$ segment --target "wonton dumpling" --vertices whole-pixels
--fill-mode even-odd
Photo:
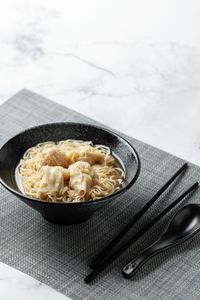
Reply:
[[[69,175],[68,170],[63,168],[64,167],[56,166],[51,167],[49,166],[43,166],[40,171],[42,175],[42,177],[39,188],[37,193],[38,198],[45,199],[46,199],[48,195],[55,196],[61,196],[64,188],[64,181],[69,178]]]
[[[44,166],[44,165],[53,166],[61,166],[65,168],[69,166],[68,165],[66,154],[60,150],[55,147],[51,147],[53,148],[46,149],[42,151],[41,155],[40,164]]]
[[[72,189],[81,197],[84,197],[89,189],[91,185],[92,179],[92,173],[90,164],[86,162],[79,161],[69,166],[68,170],[70,175],[69,186]]]
[[[99,150],[92,148],[94,147],[89,146],[84,148],[80,151],[80,152],[79,156],[78,161],[83,161],[87,162],[91,165],[96,164],[94,163],[98,163],[100,164],[104,163],[105,155],[104,153],[103,153]]]
[[[66,152],[66,156],[68,164],[69,165],[73,164],[78,160],[79,156],[79,151],[77,150],[71,150]]]

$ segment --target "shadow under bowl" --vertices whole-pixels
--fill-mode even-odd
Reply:
[[[66,122],[64,123],[51,123],[31,128],[20,133],[6,142],[0,150],[0,183],[7,189],[25,203],[42,214],[42,216],[47,220],[59,224],[76,224],[85,221],[97,210],[103,207],[118,197],[132,186],[138,178],[140,171],[140,159],[135,149],[123,138],[117,134],[109,130],[97,126],[81,123],[72,123]],[[67,139],[73,139],[78,140],[91,141],[95,144],[102,144],[108,146],[117,157],[121,163],[125,171],[125,177],[122,188],[113,194],[99,200],[80,203],[57,203],[45,202],[41,200],[32,198],[23,194],[18,187],[15,178],[15,171],[18,164],[27,149],[34,146],[39,143],[50,141],[56,141],[65,140]]]

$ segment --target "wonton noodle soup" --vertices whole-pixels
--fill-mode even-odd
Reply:
[[[40,143],[33,147],[28,149],[21,160],[17,168],[16,173],[17,180],[20,190],[26,195],[49,202],[82,202],[100,199],[112,194],[120,188],[122,184],[124,176],[124,171],[115,157],[110,153],[110,149],[103,145],[94,145],[90,142],[75,140],[65,140],[57,143],[53,142]]]

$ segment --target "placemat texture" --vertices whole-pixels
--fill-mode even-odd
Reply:
[[[48,223],[36,212],[24,204],[2,187],[0,187],[0,261],[28,274],[73,299],[134,299],[139,300],[147,299],[151,300],[162,299],[200,299],[200,244],[198,236],[180,246],[166,252],[155,257],[142,267],[131,280],[124,279],[121,274],[121,269],[132,257],[157,238],[166,225],[169,215],[151,230],[104,272],[93,285],[86,285],[83,279],[90,270],[88,266],[91,257],[103,247],[107,242],[150,198],[183,162],[178,158],[130,137],[124,135],[136,148],[141,158],[142,168],[140,176],[137,182],[129,191],[112,203],[99,211],[87,222],[73,226],[61,226]],[[50,122],[71,121],[84,122],[94,124],[98,123],[74,111],[70,110],[39,95],[24,89],[0,106],[0,146],[15,134],[26,128],[36,125]],[[190,164],[190,168],[182,178],[178,180],[178,184],[174,184],[133,229],[130,234],[132,234],[145,224],[163,208],[195,181],[200,179],[200,168]],[[200,201],[200,192],[196,191],[191,198],[185,199],[184,203]]]

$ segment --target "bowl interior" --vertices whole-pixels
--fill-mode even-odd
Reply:
[[[80,140],[91,141],[95,144],[102,144],[108,146],[111,150],[120,160],[125,170],[124,188],[125,188],[132,184],[136,180],[139,173],[140,166],[139,157],[134,149],[126,140],[114,133],[105,129],[87,124],[73,123],[52,123],[31,128],[17,135],[8,141],[0,150],[0,180],[6,187],[19,193],[20,192],[15,180],[15,170],[20,160],[27,149],[39,143],[50,141],[58,141],[68,139],[76,139]]]

